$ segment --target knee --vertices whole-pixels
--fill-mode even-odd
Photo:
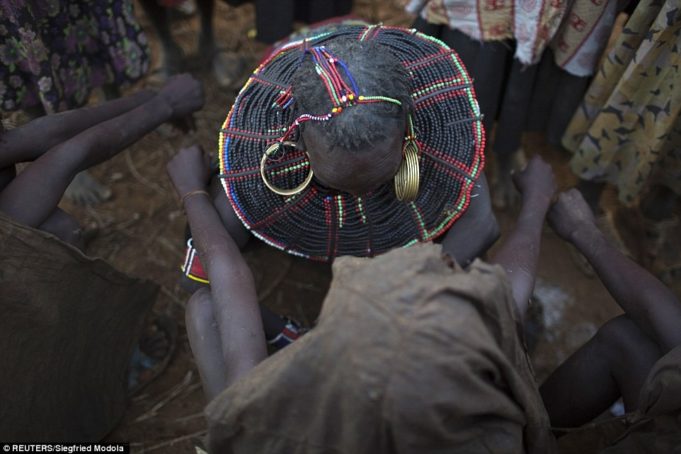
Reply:
[[[63,241],[77,247],[82,249],[84,241],[83,238],[83,232],[79,223],[72,217],[61,210],[58,210],[43,223],[38,227],[42,230],[51,233]]]
[[[193,294],[187,302],[185,316],[186,325],[196,331],[206,330],[211,324],[215,323],[215,320],[212,305],[212,297],[209,288],[201,288],[194,292]]]
[[[60,236],[62,240],[83,250],[84,243],[83,232],[81,226],[74,221],[70,223],[65,227]]]
[[[634,322],[627,315],[621,315],[610,320],[600,327],[594,339],[601,348],[601,351],[605,353],[609,358],[618,359],[628,354],[634,349],[644,343],[649,342],[647,338]]]

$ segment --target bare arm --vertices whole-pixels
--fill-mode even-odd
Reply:
[[[597,227],[590,209],[579,192],[574,189],[561,195],[549,214],[549,220],[552,227],[559,235],[574,245],[587,259],[599,276],[601,280],[616,301],[641,330],[654,340],[665,353],[675,347],[681,344],[681,304],[673,292],[647,271],[628,258],[609,242]]]
[[[121,151],[170,118],[172,113],[171,109],[162,99],[154,98],[143,105],[115,118],[96,125],[82,133],[51,149],[31,164],[0,193],[0,209],[18,222],[31,226],[38,226],[47,218],[59,202],[67,186],[78,172],[106,160]]]
[[[172,118],[185,116],[199,108],[203,103],[200,84],[188,76],[180,76],[167,85],[158,95],[132,110],[94,126],[51,149],[31,164],[0,193],[0,209],[15,220],[30,226],[38,226],[44,222],[57,205],[69,183],[78,172],[105,161],[137,141],[163,123]]]
[[[85,107],[38,118],[18,128],[7,131],[0,136],[0,167],[4,167],[21,162],[33,161],[42,155],[51,148],[71,138],[81,132],[95,125],[118,116],[135,108],[152,99],[156,95],[150,90],[143,90],[126,97],[114,100],[92,107]]]
[[[555,190],[555,185],[550,166],[536,156],[529,163],[526,169],[517,176],[515,180],[522,194],[522,207],[514,229],[492,259],[492,262],[500,265],[505,269],[511,284],[513,294],[519,316],[523,319],[527,310],[529,299],[533,291],[540,248],[542,227]]]
[[[177,190],[181,195],[192,194],[185,198],[185,207],[192,233],[194,243],[205,267],[211,284],[211,294],[215,304],[214,309],[220,335],[224,360],[228,373],[228,383],[231,383],[246,373],[266,357],[266,344],[253,276],[236,243],[225,229],[219,216],[213,205],[210,197],[200,191],[204,190],[209,173],[207,159],[197,146],[180,151],[169,165],[168,170]]]

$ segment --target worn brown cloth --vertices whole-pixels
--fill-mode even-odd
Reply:
[[[572,431],[559,439],[560,452],[567,454],[572,453],[589,454],[593,453],[614,454],[646,453],[655,454],[663,453],[668,454],[681,453],[681,345],[662,357],[652,368],[640,392],[638,410],[623,416],[593,423]]]
[[[0,213],[0,350],[2,357],[0,372],[0,440],[29,442],[42,441],[97,441],[106,435],[124,414],[127,397],[127,366],[146,314],[155,301],[157,286],[148,282],[130,278],[114,269],[103,260],[90,258],[50,234],[18,224]]]
[[[451,269],[443,260],[440,246],[425,244],[405,249],[398,249],[374,259],[340,258],[334,263],[334,278],[317,326],[300,340],[261,363],[253,371],[222,393],[207,408],[212,453],[368,453],[553,453],[555,441],[549,431],[548,418],[537,391],[528,357],[518,335],[510,288],[501,267],[475,262],[468,271]]]

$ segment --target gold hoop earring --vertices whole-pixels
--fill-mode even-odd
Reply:
[[[275,153],[282,146],[295,146],[295,143],[286,141],[287,142],[275,142],[267,148],[261,159],[260,166],[260,173],[263,183],[273,192],[282,196],[292,196],[301,192],[309,186],[313,177],[313,172],[311,166],[309,173],[303,182],[297,187],[290,189],[284,189],[274,186],[267,178],[265,168],[267,159]]]
[[[394,178],[394,186],[397,199],[403,202],[412,202],[417,199],[420,183],[419,147],[414,138],[407,138],[403,147],[403,159],[398,171]]]

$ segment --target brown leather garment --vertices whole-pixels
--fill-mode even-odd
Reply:
[[[547,415],[539,396],[525,349],[518,335],[510,288],[502,269],[476,261],[467,271],[451,269],[442,258],[440,246],[426,244],[393,251],[374,259],[340,258],[334,263],[334,280],[324,304],[318,326],[298,341],[264,361],[249,374],[217,397],[207,408],[213,452],[256,453],[437,453],[441,452],[550,453],[555,449]]]
[[[146,315],[156,299],[157,286],[147,281],[131,278],[115,270],[103,260],[86,257],[80,251],[49,234],[14,222],[0,213],[0,350],[3,360],[0,369],[0,441],[57,442],[97,441],[103,438],[122,417],[127,403],[127,370],[133,348],[138,338]]]

